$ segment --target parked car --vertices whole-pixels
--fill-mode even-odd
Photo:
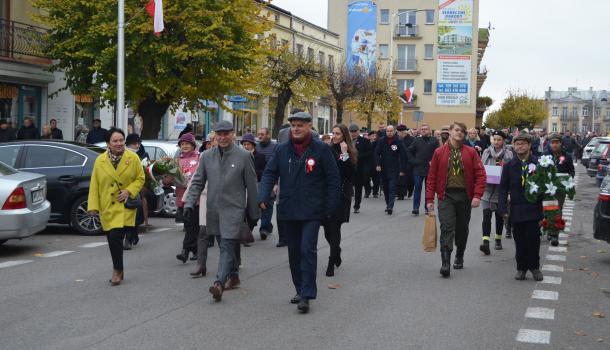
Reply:
[[[601,185],[597,203],[594,212],[594,221],[593,225],[594,233],[594,238],[600,240],[604,240],[610,244],[610,176],[606,176]]]
[[[45,176],[37,173],[20,172],[4,163],[0,162],[0,213],[0,245],[11,239],[20,239],[31,236],[45,229],[49,219],[51,211],[51,204],[46,200],[47,188],[47,184]]]
[[[602,139],[598,144],[595,149],[591,152],[589,161],[589,165],[587,169],[587,174],[591,177],[595,177],[602,168],[601,166],[608,164],[608,148],[610,145],[610,139]]]
[[[97,146],[65,141],[33,141],[19,141],[0,144],[0,160],[13,168],[46,175],[47,181],[47,197],[51,204],[51,213],[49,222],[69,225],[81,234],[86,235],[93,235],[101,233],[101,225],[98,217],[89,215],[87,211],[88,192],[94,163],[98,155],[105,151]],[[149,201],[149,208],[154,212],[160,211],[163,200],[162,196],[150,196]]]
[[[610,139],[610,138],[606,137],[596,137],[591,139],[587,145],[583,148],[583,153],[582,157],[581,162],[585,167],[587,169],[589,165],[589,161],[591,153],[596,147],[602,139]]]

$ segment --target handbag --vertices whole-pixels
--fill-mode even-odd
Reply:
[[[437,244],[437,235],[436,216],[433,214],[428,214],[425,218],[424,231],[422,239],[422,244],[424,251],[429,252],[435,252]]]
[[[139,192],[135,197],[135,198],[128,197],[126,201],[124,203],[124,207],[127,209],[136,209],[142,206],[142,200],[141,195]],[[120,190],[119,184],[117,182],[117,186]]]

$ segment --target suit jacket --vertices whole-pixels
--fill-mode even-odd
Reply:
[[[537,203],[531,203],[525,197],[525,188],[522,184],[522,161],[516,156],[504,165],[502,171],[501,182],[499,186],[499,197],[498,210],[501,215],[508,214],[509,206],[512,223],[519,223],[533,221],[539,221],[543,219],[542,197]],[[537,164],[537,158],[531,155],[527,163]],[[510,194],[510,205],[507,201]]]

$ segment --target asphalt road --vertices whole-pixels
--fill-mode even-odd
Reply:
[[[321,233],[319,242],[318,295],[309,314],[301,316],[289,302],[294,293],[289,273],[286,248],[275,248],[277,234],[242,250],[241,289],[226,292],[221,303],[214,303],[207,290],[212,282],[218,259],[218,248],[210,249],[208,276],[200,279],[188,278],[195,262],[183,264],[174,258],[180,249],[183,232],[171,219],[151,219],[154,229],[141,235],[140,245],[125,254],[125,282],[116,288],[109,285],[112,268],[105,237],[84,237],[69,233],[65,227],[52,227],[40,234],[22,241],[10,241],[0,247],[0,349],[365,349],[530,349],[539,348],[568,349],[610,349],[610,325],[607,318],[594,317],[594,313],[610,314],[610,245],[592,239],[592,222],[596,193],[594,182],[580,169],[578,193],[574,202],[571,229],[561,246],[566,252],[547,252],[548,244],[543,243],[541,257],[545,264],[562,267],[564,272],[545,272],[547,283],[535,283],[529,275],[527,281],[514,281],[514,243],[504,239],[504,249],[483,257],[479,250],[482,217],[480,208],[473,210],[464,270],[453,271],[450,280],[439,276],[440,253],[424,253],[420,244],[424,218],[410,216],[412,200],[398,201],[393,216],[384,215],[382,198],[364,200],[361,211],[343,229],[343,264],[332,278],[324,277],[329,249]],[[328,288],[330,283],[340,285],[335,289]],[[558,300],[542,300],[537,297],[550,297]]]

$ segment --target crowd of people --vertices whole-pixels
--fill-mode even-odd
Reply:
[[[364,198],[384,196],[386,215],[393,215],[395,201],[413,197],[412,216],[418,216],[422,205],[426,214],[437,215],[440,226],[441,276],[449,277],[452,269],[463,269],[472,210],[481,206],[483,217],[481,224],[482,240],[479,250],[489,256],[492,225],[495,223],[494,250],[502,250],[503,232],[515,241],[517,268],[515,279],[524,280],[528,270],[536,281],[543,279],[539,264],[540,222],[543,215],[542,202],[532,204],[525,199],[525,184],[530,170],[542,153],[551,155],[559,171],[573,176],[578,141],[570,134],[540,134],[528,131],[510,134],[508,130],[469,129],[459,121],[435,131],[425,124],[410,130],[403,125],[380,125],[377,131],[366,131],[355,125],[335,125],[327,141],[313,130],[311,114],[296,110],[289,118],[288,126],[282,128],[277,142],[272,140],[270,130],[262,127],[256,135],[246,133],[238,143],[233,124],[227,121],[218,122],[199,150],[191,130],[182,134],[178,143],[180,150],[177,160],[185,179],[185,183],[178,183],[169,175],[162,180],[165,185],[175,185],[179,212],[184,221],[185,232],[181,252],[175,257],[185,264],[189,259],[198,261],[191,277],[207,276],[207,250],[218,242],[220,253],[216,276],[209,290],[214,300],[221,301],[223,293],[240,286],[241,246],[249,244],[254,228],[259,225],[260,240],[266,240],[274,231],[272,217],[275,209],[278,238],[277,247],[288,247],[289,263],[296,294],[290,301],[303,313],[309,312],[310,301],[317,298],[316,280],[318,233],[321,227],[330,248],[326,276],[333,277],[342,263],[341,248],[342,225],[361,212]],[[122,251],[131,248],[137,210],[129,202],[138,201],[144,182],[138,155],[141,151],[139,140],[128,134],[127,141],[122,130],[113,128],[104,134],[109,148],[96,160],[89,199],[89,212],[100,216],[103,228],[107,235],[114,267],[111,285],[119,285],[124,277]],[[488,182],[485,166],[502,167],[501,182]],[[550,237],[552,244],[557,245],[557,237]]]

